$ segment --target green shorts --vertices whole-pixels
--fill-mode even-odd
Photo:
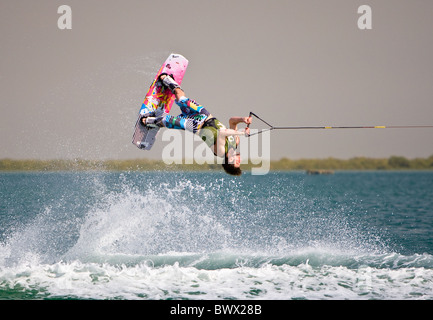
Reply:
[[[205,122],[198,133],[202,140],[211,148],[215,155],[214,148],[217,142],[218,134],[219,130],[227,128],[216,118],[212,118],[205,121]],[[235,149],[236,151],[237,145],[236,140],[234,136],[228,136],[225,140],[225,153],[227,153],[229,149]]]
[[[213,149],[214,146],[217,142],[218,135],[218,131],[221,129],[226,129],[226,128],[218,119],[214,118],[209,118],[211,119],[206,120],[198,133],[198,134],[201,138],[209,147]]]

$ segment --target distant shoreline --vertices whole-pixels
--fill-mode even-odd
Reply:
[[[74,159],[68,160],[0,159],[0,172],[27,171],[43,171],[47,172],[56,171],[162,171],[199,171],[220,170],[221,166],[217,164],[173,164],[167,165],[161,160],[140,159],[120,160],[94,160]],[[345,160],[335,158],[313,159],[305,159],[293,160],[286,158],[270,161],[270,171],[318,170],[433,170],[433,155],[427,158],[419,158],[409,159],[399,156],[394,156],[387,158],[377,158],[357,157]],[[261,166],[251,163],[241,165],[244,170],[248,171],[254,167]]]

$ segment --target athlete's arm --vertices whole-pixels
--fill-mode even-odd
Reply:
[[[243,130],[225,129],[220,129],[219,132],[219,136],[226,137],[226,136],[237,135],[245,135],[245,130],[247,129],[246,127],[244,131],[244,128]]]
[[[237,130],[237,124],[241,123],[250,124],[251,124],[252,118],[250,117],[231,117],[229,121],[229,125],[230,129]]]
[[[231,117],[229,121],[229,125],[230,129],[238,131],[237,126],[240,123],[244,123],[248,125],[251,124],[252,120],[252,117]],[[239,134],[239,133],[236,135],[241,135],[243,134],[247,136],[249,135],[250,131],[248,127],[243,131],[239,131],[243,133]],[[235,133],[231,134],[226,134],[229,135],[235,135]]]

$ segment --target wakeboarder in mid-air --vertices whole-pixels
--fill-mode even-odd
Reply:
[[[142,117],[141,122],[146,126],[151,126],[164,127],[174,129],[186,130],[199,135],[204,142],[210,147],[215,156],[224,158],[223,168],[228,174],[235,175],[241,175],[242,171],[240,168],[241,159],[240,154],[236,152],[240,140],[239,135],[249,135],[249,129],[247,126],[243,131],[238,131],[237,125],[240,123],[251,124],[252,117],[232,117],[229,121],[229,128],[227,128],[201,105],[194,101],[186,97],[184,91],[172,77],[164,73],[159,76],[159,84],[169,88],[175,96],[175,102],[181,108],[181,113],[177,116],[173,116],[166,114],[159,117]]]

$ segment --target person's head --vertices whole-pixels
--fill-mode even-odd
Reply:
[[[241,161],[240,154],[236,153],[234,149],[229,149],[227,153],[226,152],[224,162],[222,165],[226,173],[236,176],[238,176],[242,174],[242,170],[240,169],[240,165]]]

